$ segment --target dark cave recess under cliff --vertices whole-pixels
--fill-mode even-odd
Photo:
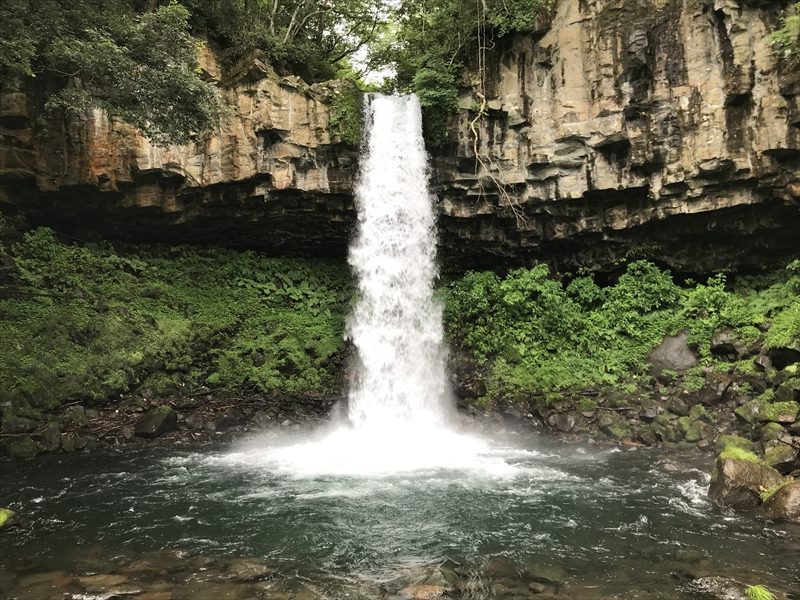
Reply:
[[[624,261],[647,258],[683,274],[707,274],[720,271],[750,272],[777,267],[800,255],[800,204],[779,199],[703,212],[641,218],[641,223],[617,229],[618,224],[603,225],[605,213],[636,215],[648,206],[647,199],[629,189],[625,194],[553,203],[527,203],[523,217],[501,208],[457,217],[440,210],[438,227],[440,260],[444,273],[457,273],[470,269],[500,271],[547,261],[559,273],[583,269],[601,272],[615,271]],[[106,240],[130,243],[193,244],[256,250],[279,256],[310,256],[344,259],[355,228],[354,198],[347,194],[318,194],[293,191],[270,193],[268,197],[252,196],[224,185],[216,189],[193,190],[193,197],[180,199],[181,210],[167,211],[159,208],[126,206],[121,195],[83,187],[45,194],[20,183],[5,186],[0,208],[6,215],[21,215],[26,226],[47,226],[64,235],[83,242]]]

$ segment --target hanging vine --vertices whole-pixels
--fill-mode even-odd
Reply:
[[[494,176],[493,171],[501,172],[489,154],[480,152],[480,138],[477,124],[487,115],[486,82],[486,56],[487,50],[494,50],[494,44],[493,39],[487,35],[487,8],[485,0],[475,0],[477,21],[476,33],[477,53],[477,82],[474,82],[475,94],[480,102],[475,116],[470,120],[469,129],[472,135],[472,147],[476,162],[475,169],[481,198],[488,205],[486,190],[483,181],[483,175],[488,176],[499,195],[498,206],[508,208],[514,216],[518,227],[527,222],[527,218],[509,193],[506,184]]]

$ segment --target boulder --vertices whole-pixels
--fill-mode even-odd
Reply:
[[[787,433],[783,426],[778,423],[769,422],[762,426],[759,432],[759,437],[763,444],[764,443],[779,439]]]
[[[7,434],[12,434],[31,433],[37,428],[38,422],[29,418],[13,415],[4,415],[0,428],[0,432]]]
[[[554,413],[547,418],[547,422],[550,427],[560,432],[567,433],[573,430],[575,423],[575,417],[570,413]]]
[[[726,434],[719,436],[716,442],[716,448],[720,451],[728,447],[735,447],[752,452],[756,446],[752,441],[737,435]]]
[[[6,454],[12,458],[25,460],[34,458],[40,452],[41,448],[29,435],[9,437],[3,440],[2,446]]]
[[[699,577],[691,582],[689,587],[693,590],[709,600],[748,600],[745,590],[746,586],[738,581],[725,577],[715,576]]]
[[[688,416],[690,411],[690,407],[688,402],[682,398],[676,396],[672,398],[668,406],[668,410],[674,414],[681,416]]]
[[[659,412],[659,408],[657,404],[654,400],[650,399],[644,399],[641,403],[641,407],[639,411],[639,416],[641,420],[648,421],[652,421],[658,416]]]
[[[766,500],[762,508],[763,512],[768,518],[776,520],[783,520],[796,523],[800,523],[800,480],[786,483],[773,492]]]
[[[172,408],[166,405],[162,405],[151,409],[144,414],[134,425],[135,435],[149,439],[156,438],[176,428],[178,419],[177,414]]]
[[[17,518],[16,512],[8,508],[0,508],[0,530],[4,529],[11,526],[16,522]]]
[[[787,475],[800,466],[800,456],[798,456],[798,449],[788,444],[776,443],[765,449],[764,460],[767,464],[783,475]]]
[[[651,376],[658,377],[664,370],[679,371],[684,371],[696,365],[698,361],[698,358],[688,345],[688,331],[684,330],[675,336],[666,336],[660,345],[653,349],[648,356],[648,361],[651,363],[650,372]]]
[[[728,328],[723,328],[713,334],[710,345],[710,350],[713,355],[726,358],[733,361],[748,357],[757,354],[760,344],[758,340],[748,344],[744,343],[734,331]]]
[[[257,581],[265,578],[272,573],[272,569],[264,563],[258,561],[247,559],[235,559],[226,567],[226,574],[233,579],[241,581]]]
[[[60,449],[61,427],[58,422],[53,421],[48,423],[39,435],[39,441],[44,452],[56,452]]]
[[[800,363],[800,349],[789,347],[777,347],[768,349],[768,355],[772,365],[777,369],[781,370],[792,364]]]
[[[775,400],[779,402],[785,402],[800,401],[800,378],[793,377],[783,381],[777,388],[775,391]]]
[[[775,470],[751,455],[753,459],[735,458],[727,458],[724,451],[717,460],[712,475],[712,479],[708,494],[710,499],[721,506],[729,506],[737,508],[756,508],[761,502],[760,494],[762,490],[774,487],[783,482],[782,476]],[[742,453],[743,457],[749,453]]]
[[[732,382],[732,376],[726,373],[717,373],[713,372],[706,375],[706,381],[698,393],[698,400],[702,403],[708,405],[714,405],[721,402]]]

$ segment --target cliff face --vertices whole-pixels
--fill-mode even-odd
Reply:
[[[461,266],[493,267],[549,260],[562,268],[607,266],[622,257],[645,255],[689,271],[767,265],[800,251],[800,75],[780,65],[767,39],[787,2],[758,2],[751,0],[560,0],[551,22],[541,32],[499,40],[489,54],[484,86],[477,85],[475,74],[466,73],[450,145],[433,156],[443,256]],[[220,89],[229,108],[218,129],[202,146],[156,148],[130,127],[97,111],[82,120],[58,121],[45,128],[37,122],[31,93],[0,93],[0,202],[25,213],[31,222],[47,224],[80,237],[107,236],[134,240],[206,242],[292,253],[344,253],[354,221],[352,186],[356,168],[356,149],[330,135],[330,102],[337,89],[334,84],[306,85],[295,78],[280,77],[258,65]],[[471,127],[482,91],[487,101],[484,117],[476,121],[478,161]],[[225,80],[209,55],[203,62],[208,78]]]
[[[631,253],[648,255],[689,271],[764,264],[800,249],[800,104],[800,73],[783,71],[768,40],[786,3],[733,0],[566,0],[559,2],[550,26],[539,34],[502,40],[487,57],[489,72],[482,89],[472,73],[471,84],[461,95],[458,134],[452,150],[436,160],[440,185],[443,242],[469,262],[516,261],[529,257],[546,258],[563,266],[602,265]],[[477,122],[478,161],[469,125],[481,100],[481,88],[486,98],[486,117]]]
[[[83,238],[112,237],[136,241],[203,242],[292,253],[324,253],[340,250],[345,246],[353,216],[352,182],[357,156],[354,148],[331,135],[329,124],[331,98],[340,91],[335,83],[308,86],[296,77],[280,77],[261,63],[227,84],[213,56],[206,52],[201,62],[206,76],[219,83],[225,108],[218,129],[202,143],[168,148],[154,146],[134,128],[97,110],[82,119],[54,119],[43,127],[37,120],[33,94],[20,92],[0,94],[0,202],[14,205],[35,224],[46,224]]]

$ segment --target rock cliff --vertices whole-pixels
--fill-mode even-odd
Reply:
[[[224,107],[218,128],[200,144],[172,147],[156,147],[131,126],[98,110],[81,119],[53,117],[49,122],[38,122],[35,92],[7,92],[0,95],[0,202],[22,211],[32,224],[44,224],[82,238],[111,237],[137,241],[196,242],[264,249],[295,254],[338,252],[345,247],[353,217],[352,182],[357,156],[354,148],[333,135],[329,126],[331,101],[342,88],[341,81],[308,86],[297,77],[282,77],[259,62],[234,76],[222,73],[213,55],[207,51],[200,60],[206,76],[218,84]]]
[[[561,0],[542,31],[496,40],[489,53],[483,85],[469,69],[465,76],[449,145],[434,151],[434,181],[439,199],[441,243],[444,259],[459,266],[495,267],[548,260],[560,268],[605,267],[626,256],[646,256],[689,272],[770,265],[800,251],[800,75],[779,62],[767,39],[787,3],[746,0]],[[202,60],[207,76],[217,81],[228,108],[217,131],[202,144],[159,149],[130,127],[97,111],[80,120],[53,120],[44,128],[36,115],[35,93],[5,90],[0,95],[0,205],[25,213],[31,223],[47,224],[78,237],[113,237],[133,240],[206,242],[300,254],[344,254],[354,219],[352,188],[358,152],[331,133],[331,103],[337,84],[306,85],[296,78],[279,76],[261,64],[236,75],[222,74],[210,54]],[[475,122],[477,145],[469,127],[485,97],[485,113]]]
[[[472,72],[460,97],[459,124],[450,149],[435,160],[440,184],[442,243],[469,262],[519,261],[528,258],[548,259],[564,267],[603,265],[630,254],[649,256],[689,272],[768,263],[800,249],[800,208],[800,75],[779,64],[768,38],[785,3],[736,0],[562,0],[548,26],[536,34],[499,40],[487,57],[487,75],[482,86]],[[478,143],[469,128],[485,96],[485,116],[476,122]]]

